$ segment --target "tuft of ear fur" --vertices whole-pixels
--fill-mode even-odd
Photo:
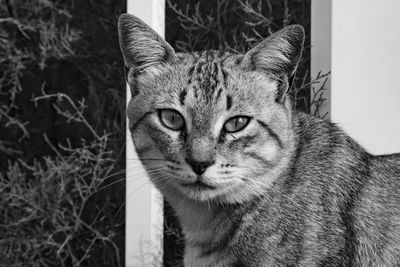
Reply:
[[[299,25],[291,25],[271,35],[257,45],[252,49],[246,53],[241,63],[243,68],[249,70],[262,72],[277,79],[279,83],[276,98],[278,102],[283,102],[287,93],[290,88],[292,79],[291,79],[295,72],[301,56],[305,37],[304,28]]]
[[[251,69],[273,74],[278,76],[285,74],[290,77],[294,74],[301,56],[304,40],[304,28],[299,25],[291,25],[271,35],[261,42],[248,52],[246,53],[242,62],[243,66]]]
[[[126,67],[132,69],[136,73],[140,73],[150,67],[157,67],[162,64],[175,62],[176,58],[176,55],[172,47],[160,36],[145,23],[135,16],[128,14],[122,14],[119,18],[118,22],[119,40],[120,46]]]

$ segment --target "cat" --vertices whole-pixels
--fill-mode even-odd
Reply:
[[[192,53],[176,53],[170,45],[147,25],[135,16],[124,14],[119,17],[119,38],[126,69],[126,76],[132,95],[127,111],[130,129],[137,153],[151,180],[171,205],[178,216],[185,238],[184,266],[400,266],[400,154],[376,156],[370,154],[333,123],[294,110],[288,92],[301,55],[304,41],[304,29],[298,25],[291,25],[271,35],[243,55],[220,51],[207,51]]]

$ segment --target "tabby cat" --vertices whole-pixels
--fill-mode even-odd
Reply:
[[[180,221],[185,238],[184,266],[400,266],[400,155],[372,156],[334,124],[293,110],[288,91],[301,55],[305,33],[301,26],[293,25],[276,32],[243,55],[217,51],[207,51],[188,54],[178,53],[146,24],[132,15],[122,14],[119,20],[119,37],[132,96],[127,112],[129,124],[136,150],[153,183],[172,206]]]

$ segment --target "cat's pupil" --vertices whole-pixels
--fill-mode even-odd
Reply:
[[[237,128],[243,123],[243,119],[242,118],[238,118],[237,120],[236,118],[235,127],[236,128]]]

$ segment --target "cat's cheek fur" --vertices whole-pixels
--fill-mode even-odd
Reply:
[[[182,144],[180,138],[180,132],[176,131],[169,130],[162,126],[155,114],[149,120],[146,131],[147,135],[152,138],[152,142],[156,144],[156,145],[161,151],[165,158],[170,159],[178,160],[178,158],[181,154]]]
[[[135,146],[137,155],[141,159],[143,166],[149,175],[150,179],[156,186],[158,188],[162,191],[163,184],[159,182],[159,170],[163,169],[163,166],[159,160],[147,160],[150,159],[163,159],[161,152],[157,149],[155,144],[150,136],[146,132],[145,127],[139,125],[132,134],[132,139]],[[129,168],[129,166],[126,167]]]
[[[258,168],[264,169],[268,169],[273,167],[276,161],[279,156],[280,150],[279,146],[272,140],[266,140],[259,144],[258,143],[256,148],[250,147],[252,148],[245,148],[243,151],[243,155],[246,155],[254,160],[257,160],[258,165],[262,165]]]
[[[147,134],[146,129],[141,125],[137,127],[136,128],[132,134],[131,134],[134,145],[136,151],[139,156],[154,150],[154,142],[151,137]]]

